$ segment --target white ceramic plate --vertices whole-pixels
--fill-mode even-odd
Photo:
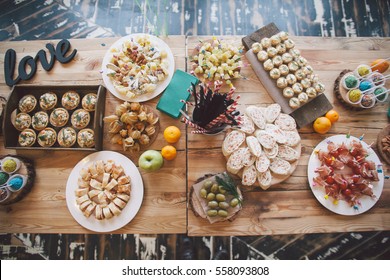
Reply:
[[[141,206],[144,192],[142,178],[137,168],[132,161],[120,153],[109,151],[101,151],[89,155],[83,159],[74,167],[69,176],[66,187],[66,200],[69,211],[76,221],[82,226],[90,230],[97,232],[110,232],[121,228],[130,222],[134,218]],[[130,199],[120,215],[112,217],[111,219],[98,220],[92,215],[88,218],[83,215],[76,202],[75,190],[79,187],[77,183],[81,169],[87,167],[89,164],[102,159],[103,161],[112,160],[123,167],[126,175],[130,176],[131,180],[131,190]]]
[[[384,183],[384,176],[380,160],[374,151],[363,141],[361,141],[362,145],[369,152],[369,156],[365,159],[375,162],[378,170],[382,170],[381,174],[378,171],[379,181],[372,182],[375,199],[368,196],[363,196],[359,198],[360,204],[357,209],[351,207],[349,203],[343,200],[338,201],[338,204],[334,204],[332,198],[325,199],[325,191],[323,187],[313,186],[313,179],[319,174],[315,173],[316,168],[320,167],[321,163],[315,151],[316,150],[327,150],[328,141],[331,141],[337,144],[346,143],[347,145],[353,140],[359,141],[358,138],[351,136],[348,138],[344,135],[336,135],[325,139],[317,145],[310,157],[308,165],[308,179],[312,191],[317,200],[326,208],[335,213],[342,215],[349,215],[349,216],[361,214],[367,211],[374,206],[381,195]],[[350,170],[349,166],[344,168]]]
[[[106,53],[103,59],[102,66],[102,75],[104,83],[107,89],[115,96],[125,101],[142,102],[149,100],[159,95],[167,87],[171,80],[174,72],[175,66],[174,57],[170,48],[164,41],[157,37],[147,34],[137,33],[135,34],[128,35],[119,39],[111,45],[109,49]],[[116,48],[121,49],[123,43],[139,36],[147,36],[151,42],[153,44],[162,51],[163,50],[167,52],[168,65],[168,69],[169,75],[161,82],[157,84],[157,88],[153,92],[145,94],[135,96],[134,98],[129,98],[123,95],[116,90],[111,80],[106,74],[111,71],[107,69],[107,65],[112,58],[112,54],[111,49]]]

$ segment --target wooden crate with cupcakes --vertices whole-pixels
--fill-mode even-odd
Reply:
[[[67,150],[85,150],[93,151],[102,149],[102,142],[103,124],[102,120],[104,113],[106,89],[102,86],[97,85],[87,86],[83,85],[67,86],[34,86],[23,85],[19,86],[15,86],[10,96],[6,106],[3,122],[5,147],[10,149]]]

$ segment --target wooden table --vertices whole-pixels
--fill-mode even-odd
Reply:
[[[67,179],[72,169],[81,159],[90,154],[89,152],[69,152],[59,151],[53,152],[4,150],[3,136],[0,136],[0,154],[16,153],[34,160],[37,175],[35,184],[31,192],[21,201],[6,207],[0,205],[0,232],[57,233],[91,233],[76,222],[71,215],[66,206],[65,192]],[[124,227],[114,233],[186,233],[186,148],[185,126],[179,121],[161,114],[160,119],[161,130],[169,125],[175,125],[181,128],[183,136],[175,145],[178,150],[177,160],[170,162],[165,162],[164,166],[159,172],[153,173],[141,172],[144,185],[144,196],[142,206],[134,219]],[[35,77],[27,83],[35,85],[42,85],[51,84],[56,85],[71,84],[103,84],[100,71],[103,57],[109,46],[118,38],[103,38],[88,40],[71,40],[72,47],[77,49],[78,53],[74,62],[62,65],[56,61],[55,67],[49,72],[45,72],[40,66]],[[37,51],[45,46],[46,41],[27,42],[0,43],[1,68],[0,77],[1,82],[0,87],[2,95],[7,95],[11,91],[4,83],[3,60],[5,51],[9,48],[15,49],[19,60],[26,55],[34,56]],[[171,48],[174,55],[176,68],[185,70],[185,36],[171,36],[164,39]],[[110,144],[107,133],[104,134],[103,150],[110,150],[120,152],[129,157],[138,165],[138,158],[122,151],[121,146]],[[123,102],[107,92],[105,116],[113,114],[115,106]],[[160,132],[155,142],[149,148],[160,150],[166,143]],[[158,97],[148,102],[153,108],[157,105]]]
[[[310,126],[299,130],[302,140],[302,155],[295,171],[290,178],[282,183],[273,186],[266,191],[256,189],[247,191],[242,187],[245,199],[243,208],[234,221],[210,224],[205,220],[194,216],[193,212],[188,210],[188,234],[193,236],[212,235],[253,235],[284,234],[385,230],[390,230],[390,182],[386,180],[382,195],[376,205],[370,210],[364,214],[350,217],[337,215],[329,211],[318,202],[312,193],[307,178],[307,167],[309,158],[315,146],[325,138],[332,135],[349,133],[358,137],[365,133],[364,140],[368,143],[376,143],[377,135],[388,123],[386,114],[388,107],[387,103],[366,111],[352,112],[345,109],[335,97],[333,90],[334,81],[342,70],[348,68],[353,69],[363,63],[368,63],[377,58],[387,58],[390,52],[389,39],[369,38],[330,38],[308,37],[293,37],[297,47],[313,67],[315,71],[326,86],[326,95],[340,115],[340,119],[326,135],[315,134]],[[226,161],[221,152],[221,145],[225,135],[209,136],[188,134],[188,189],[200,177],[207,173],[218,173],[226,170]],[[246,79],[235,81],[236,93],[241,95],[240,103],[242,108],[251,104],[265,106],[273,102],[250,66],[243,68],[242,74]],[[199,40],[207,40],[211,37],[189,37],[187,51],[190,55]],[[384,165],[385,174],[389,174],[389,165]],[[241,36],[235,39],[240,40]]]
[[[365,214],[351,217],[346,217],[334,214],[323,207],[312,194],[307,179],[307,163],[314,146],[328,136],[346,133],[350,130],[351,135],[359,136],[364,133],[364,140],[369,143],[376,142],[376,136],[383,127],[387,125],[387,103],[370,110],[352,113],[342,107],[332,92],[334,81],[342,69],[355,67],[361,63],[388,56],[390,52],[389,39],[367,38],[340,38],[294,37],[297,47],[309,61],[327,87],[326,93],[328,98],[340,114],[341,118],[326,135],[315,134],[309,126],[299,130],[302,138],[302,154],[297,169],[289,179],[264,191],[256,189],[249,191],[244,190],[245,206],[233,222],[216,223],[211,225],[206,221],[193,215],[192,211],[188,209],[186,200],[189,189],[196,179],[207,173],[215,173],[225,171],[226,162],[221,152],[221,145],[224,135],[208,136],[189,134],[181,122],[161,114],[161,128],[174,124],[181,128],[183,136],[177,145],[179,155],[174,161],[166,162],[160,171],[152,173],[141,172],[145,188],[145,196],[139,213],[129,224],[113,233],[187,233],[191,235],[252,235],[381,230],[390,230],[390,187],[386,180],[382,195],[376,205]],[[16,153],[34,160],[37,173],[36,182],[30,194],[20,202],[7,207],[0,206],[0,232],[57,233],[91,233],[75,222],[66,207],[65,196],[66,181],[70,172],[76,163],[90,153],[84,152],[50,152],[5,150],[0,142],[0,154]],[[76,61],[66,65],[57,64],[48,74],[40,66],[34,79],[27,82],[34,85],[51,84],[102,84],[100,71],[102,57],[115,38],[86,40],[71,40],[72,47],[79,49]],[[249,65],[243,69],[243,74],[247,79],[234,82],[240,96],[241,109],[250,104],[265,105],[273,103]],[[7,96],[11,90],[4,84],[3,61],[5,51],[9,48],[15,48],[19,59],[28,54],[33,55],[47,43],[45,40],[32,42],[12,42],[0,44],[0,89],[2,95]],[[199,41],[199,37],[170,36],[164,39],[172,49],[175,57],[176,68],[184,70],[191,69],[185,63],[185,59]],[[108,93],[105,113],[110,115],[119,100]],[[159,150],[166,144],[160,132],[151,148]],[[106,134],[103,149],[122,152],[119,146],[109,144]],[[153,106],[157,105],[158,97],[146,103]],[[226,37],[225,39],[240,40],[242,37]],[[389,165],[384,165],[385,174],[389,169]],[[136,163],[139,158],[129,157]]]

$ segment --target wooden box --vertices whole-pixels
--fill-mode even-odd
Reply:
[[[7,102],[4,112],[3,124],[4,142],[5,148],[10,149],[39,150],[56,150],[73,151],[77,150],[90,151],[97,151],[102,150],[103,142],[103,120],[105,108],[105,104],[106,88],[100,85],[96,85],[52,86],[45,85],[43,86],[21,85],[16,85],[13,89]],[[95,145],[93,148],[80,147],[77,142],[70,148],[61,147],[58,143],[58,140],[52,147],[41,147],[37,141],[30,147],[24,147],[20,146],[18,139],[20,131],[15,128],[13,124],[13,118],[20,112],[18,107],[20,99],[24,96],[29,94],[34,96],[37,100],[38,103],[33,111],[27,114],[32,116],[39,111],[43,111],[39,105],[39,97],[46,92],[54,92],[57,96],[57,104],[55,108],[62,107],[61,102],[62,95],[69,90],[76,91],[80,96],[80,104],[73,110],[68,110],[69,114],[69,119],[67,124],[62,127],[54,127],[49,123],[47,127],[53,128],[58,133],[64,127],[72,126],[70,119],[71,114],[76,110],[82,108],[81,101],[84,96],[89,93],[97,93],[97,101],[95,111],[90,112],[90,121],[87,127],[94,131]],[[46,112],[49,116],[53,109]],[[34,132],[38,135],[38,130]],[[75,129],[77,133],[80,130]]]
[[[301,128],[311,123],[319,117],[324,115],[333,108],[324,93],[318,95],[305,104],[302,105],[296,109],[292,109],[289,105],[288,99],[285,98],[282,93],[282,89],[277,87],[275,80],[271,79],[268,72],[264,68],[261,62],[257,59],[257,55],[250,49],[253,43],[258,42],[263,38],[267,37],[269,38],[273,35],[277,34],[280,30],[272,23],[268,25],[243,38],[242,37],[242,42],[247,51],[246,56],[251,65],[256,75],[270,95],[273,100],[281,106],[283,112],[292,116],[296,121],[298,127]]]

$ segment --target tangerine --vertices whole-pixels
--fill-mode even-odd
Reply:
[[[164,137],[167,142],[171,144],[176,143],[179,139],[181,135],[180,129],[178,127],[174,126],[168,126],[164,131]]]
[[[320,134],[324,134],[328,132],[330,129],[332,125],[331,121],[328,118],[324,117],[319,117],[314,121],[313,126],[314,131]]]
[[[390,65],[389,62],[384,59],[377,59],[373,61],[370,66],[372,67],[372,72],[378,71],[378,72],[382,73],[386,72]]]
[[[177,153],[176,148],[170,145],[167,145],[163,147],[161,151],[161,155],[162,155],[164,159],[168,160],[172,160],[176,157]]]
[[[331,121],[332,124],[338,121],[339,117],[339,115],[337,111],[332,109],[333,110],[328,111],[325,116],[327,118]]]

